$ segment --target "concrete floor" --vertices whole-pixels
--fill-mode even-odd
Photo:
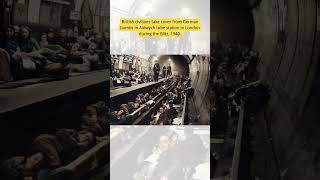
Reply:
[[[100,168],[101,169],[98,169],[93,173],[92,174],[88,179],[89,180],[104,180],[108,178],[106,176],[107,172],[108,170],[109,172],[109,164],[105,166]]]
[[[165,80],[163,79],[162,79],[157,82],[151,82],[140,84],[134,85],[130,87],[119,88],[117,89],[110,90],[110,96],[111,98],[117,96],[128,93],[135,90],[142,88],[148,87],[154,85],[163,81]]]
[[[279,175],[279,171],[277,168],[274,156],[272,153],[272,146],[269,141],[267,128],[265,120],[263,117],[263,112],[259,112],[254,120],[253,126],[251,130],[253,137],[252,148],[253,146],[253,156],[251,166],[251,175],[260,179],[258,180],[274,180],[278,179]]]
[[[44,101],[53,97],[56,97],[66,93],[81,89],[95,84],[103,82],[107,82],[111,70],[100,70],[102,71],[97,71],[77,76],[71,77],[65,80],[49,82],[21,87],[12,89],[0,89],[0,114],[32,104],[38,102]]]

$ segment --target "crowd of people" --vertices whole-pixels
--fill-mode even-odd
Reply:
[[[261,58],[258,52],[246,47],[234,44],[226,44],[218,43],[213,45],[213,50],[211,60],[211,78],[212,76],[210,93],[211,103],[211,121],[213,128],[213,136],[219,137],[223,137],[225,142],[221,145],[215,145],[212,151],[212,168],[215,175],[223,176],[226,178],[230,177],[230,171],[229,167],[225,167],[226,169],[221,173],[221,167],[218,169],[219,163],[224,164],[223,162],[227,159],[233,156],[234,146],[234,142],[236,138],[239,113],[242,107],[244,112],[243,142],[247,143],[246,147],[242,149],[243,154],[246,154],[247,150],[250,146],[248,139],[250,139],[250,131],[252,124],[250,121],[254,115],[258,111],[267,104],[270,94],[269,87],[260,81],[257,68]],[[224,150],[220,153],[219,148]]]
[[[130,87],[135,84],[140,84],[150,82],[152,82],[152,77],[150,73],[149,74],[145,72],[138,72],[134,69],[130,71],[131,70],[125,70],[121,72],[119,69],[114,69],[116,70],[112,70],[111,79],[112,77],[112,86],[115,87]]]
[[[155,97],[158,97],[159,95],[163,95],[163,98],[160,107],[152,117],[149,124],[158,124],[167,125],[172,124],[174,119],[178,117],[178,112],[174,106],[175,105],[179,105],[183,104],[184,100],[183,99],[185,94],[191,90],[191,79],[184,77],[176,77],[174,78],[170,78],[165,81],[164,84],[157,88],[153,88],[150,92],[146,93],[141,93],[137,95],[134,101],[123,104],[120,106],[119,110],[112,112],[112,118],[111,122],[118,124],[127,124],[130,117],[127,115],[129,115],[138,109],[143,106],[140,112],[144,112],[151,108],[155,104],[156,100]],[[173,87],[173,83],[175,86]]]
[[[51,28],[41,34],[38,38],[33,34],[32,29],[24,25],[8,26],[0,39],[1,57],[1,62],[0,67],[2,72],[7,72],[1,74],[0,81],[14,81],[32,78],[47,77],[58,79],[65,79],[69,77],[69,74],[74,72],[79,73],[102,69],[106,68],[110,60],[107,55],[108,33],[103,34],[96,32],[93,30],[88,30],[82,34],[77,30],[61,28],[59,33]]]
[[[115,87],[129,87],[133,85],[134,84],[140,84],[155,81],[157,82],[160,78],[168,78],[172,77],[172,69],[171,65],[164,65],[161,71],[160,63],[159,65],[158,60],[156,60],[154,66],[153,64],[152,72],[142,71],[140,67],[142,66],[140,65],[136,65],[137,64],[141,64],[140,60],[139,59],[138,63],[135,63],[135,66],[134,66],[128,70],[112,69],[111,77],[112,79],[112,86]]]
[[[145,158],[139,165],[139,170],[133,174],[133,179],[137,180],[148,179],[153,179],[166,180],[173,179],[186,180],[196,179],[200,178],[196,176],[197,172],[197,168],[201,163],[205,163],[209,158],[206,157],[207,153],[209,150],[209,143],[202,140],[199,135],[195,134],[193,129],[189,128],[184,129],[183,135],[171,131],[171,132],[162,135],[157,143],[152,148],[150,155],[145,157]],[[195,147],[197,148],[190,148]]]
[[[188,107],[184,107],[184,98],[188,92],[189,94],[191,90],[192,92],[191,84],[191,80],[188,78],[184,77],[180,77],[177,81],[177,83],[173,88],[168,91],[166,91],[165,95],[161,103],[161,105],[158,111],[154,114],[153,119],[150,123],[150,124],[157,125],[170,125],[174,124],[178,125],[182,123],[182,118],[187,118],[187,116],[185,117],[181,117],[183,108],[187,108]]]
[[[108,118],[109,114],[109,110],[104,102],[97,102],[86,107],[81,117],[81,129],[68,129],[64,128],[60,129],[53,134],[42,134],[34,138],[33,142],[28,152],[20,156],[16,156],[2,162],[0,169],[0,175],[1,179],[12,180],[36,180],[47,179],[51,170],[68,164],[100,142],[108,139],[109,129],[109,123]]]
[[[147,110],[147,108],[155,103],[154,98],[155,97],[166,92],[169,86],[173,83],[173,79],[167,79],[164,83],[163,85],[158,88],[155,88],[150,91],[150,93],[146,93],[144,94],[142,93],[137,95],[133,102],[128,102],[127,104],[123,104],[121,105],[119,110],[117,111],[113,111],[112,114],[112,118],[111,122],[118,124],[128,123],[127,121],[128,115],[132,113],[139,108],[144,105],[146,105],[146,108],[143,110]]]
[[[110,134],[115,134],[111,140],[113,156],[111,156],[110,170],[112,171],[110,178],[113,179],[121,179],[144,180],[148,179],[167,180],[176,179],[178,180],[209,179],[209,154],[210,148],[209,127],[190,127],[184,128],[177,126],[173,126],[169,128],[155,128],[148,126],[135,126],[128,128],[128,126],[113,126],[110,130]],[[122,169],[126,169],[126,173],[123,173]]]
[[[236,100],[236,93],[238,89],[245,85],[258,79],[257,66],[260,60],[259,53],[253,50],[239,45],[231,44],[226,44],[218,43],[213,46],[213,50],[211,58],[211,83],[210,89],[211,115],[211,119],[214,129],[214,133],[223,133],[226,129],[228,125],[228,120],[238,114],[240,104]]]
[[[153,71],[154,81],[158,81],[159,79],[160,74],[161,70],[160,64],[159,64],[158,60],[156,60],[153,66]],[[170,65],[168,65],[168,67],[164,65],[162,69],[162,73],[161,74],[163,78],[167,78],[171,76],[172,76],[172,69]]]

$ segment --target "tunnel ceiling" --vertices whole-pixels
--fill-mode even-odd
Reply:
[[[312,115],[318,104],[314,102],[314,98],[319,99],[319,92],[315,93],[314,89],[319,89],[319,81],[316,75],[319,71],[319,32],[318,13],[319,1],[311,0],[299,0],[295,1],[285,0],[262,0],[258,8],[252,10],[253,15],[255,22],[255,31],[254,48],[260,52],[262,57],[262,62],[260,66],[262,80],[268,83],[272,88],[272,97],[269,104],[265,118],[269,120],[270,135],[273,137],[276,157],[279,164],[280,171],[285,171],[283,179],[293,180],[312,179],[319,179],[320,175],[319,169],[319,145],[318,140],[320,136],[319,127],[319,117]],[[302,164],[304,168],[300,168]]]
[[[189,69],[189,65],[187,60],[184,56],[180,55],[161,55],[163,56],[159,56],[158,59],[161,67],[171,65],[172,67],[173,72],[176,72],[180,74],[180,75],[184,75],[189,76],[190,71]]]
[[[251,47],[254,41],[255,31],[254,19],[252,14],[251,9],[247,0],[242,0],[238,1],[234,0],[227,0],[223,1],[219,0],[211,1],[211,32],[215,40],[220,40],[224,42],[233,42],[242,44]]]

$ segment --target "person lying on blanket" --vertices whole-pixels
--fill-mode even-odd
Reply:
[[[50,77],[60,79],[65,79],[69,77],[69,69],[68,62],[53,62],[49,60],[44,56],[43,57],[42,53],[53,53],[51,50],[47,49],[41,49],[41,50],[28,53],[19,51],[19,49],[13,56],[13,58],[21,65],[24,76],[24,79],[28,78],[41,77]]]
[[[39,77],[47,77],[60,78],[64,79],[68,77],[68,72],[67,63],[63,62],[55,62],[50,60],[47,55],[54,55],[60,53],[57,51],[51,50],[47,48],[41,49],[38,43],[31,35],[31,29],[26,26],[21,27],[21,32],[20,36],[21,36],[17,42],[17,47],[13,53],[12,51],[11,61],[10,65],[13,70],[14,79],[17,80]],[[60,56],[56,59],[62,59]]]
[[[43,134],[35,138],[32,146],[32,150],[30,154],[25,156],[19,156],[13,157],[3,162],[0,167],[0,178],[8,180],[36,180],[40,170],[49,169],[53,169],[69,163],[80,155],[85,152],[96,144],[96,140],[94,135],[92,132],[85,130],[77,131],[70,129],[61,129],[54,135],[47,134]]]
[[[96,137],[102,137],[108,134],[109,132],[109,128],[108,130],[109,124],[109,123],[107,119],[107,116],[109,112],[108,108],[107,108],[105,103],[101,101],[102,102],[100,102],[87,106],[82,116],[81,128],[84,129],[91,130],[89,131],[94,132]]]
[[[96,43],[92,42],[89,45],[88,50],[88,54],[82,56],[82,60],[83,60],[82,64],[71,64],[70,72],[78,72],[76,73],[87,72],[93,70],[98,69],[99,63],[99,57],[97,53],[95,51],[97,47]],[[75,49],[74,51],[76,51]]]

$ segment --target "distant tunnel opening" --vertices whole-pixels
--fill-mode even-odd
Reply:
[[[165,67],[171,66],[172,70],[172,74],[174,75],[183,76],[189,76],[190,72],[189,67],[189,65],[186,58],[184,56],[178,55],[162,55],[164,56],[160,56],[159,59],[160,69],[164,69],[162,68]]]

